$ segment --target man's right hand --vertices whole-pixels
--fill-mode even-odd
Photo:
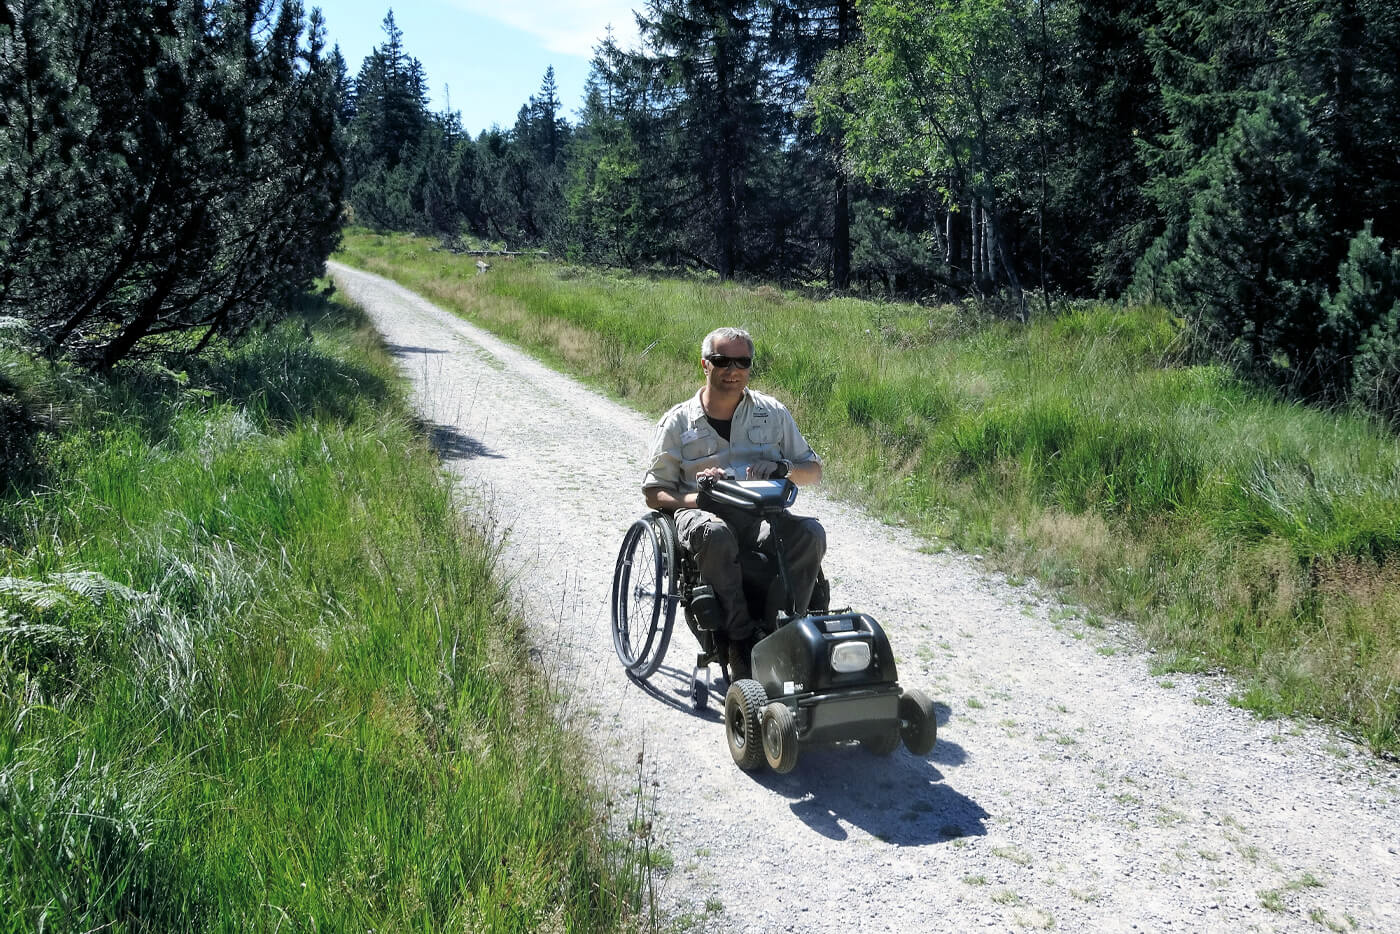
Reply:
[[[648,507],[659,511],[670,512],[684,508],[705,508],[699,503],[699,493],[681,493],[661,487],[647,487],[645,491],[645,499]],[[703,486],[707,484],[712,485],[716,480],[724,479],[727,475],[723,467],[710,467],[697,472],[697,481]]]

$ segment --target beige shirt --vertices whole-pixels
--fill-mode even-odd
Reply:
[[[737,479],[744,479],[747,466],[759,460],[776,461],[786,459],[795,464],[821,462],[802,435],[787,408],[777,399],[748,388],[733,415],[729,441],[723,439],[706,418],[699,393],[669,410],[657,424],[650,453],[650,467],[643,478],[642,489],[663,488],[681,494],[698,491],[696,476],[701,469],[717,466],[723,468]]]

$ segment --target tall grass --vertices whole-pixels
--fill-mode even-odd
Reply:
[[[594,930],[629,924],[625,878],[636,869],[602,832],[606,814],[580,772],[578,742],[555,723],[555,697],[528,663],[520,623],[496,574],[496,547],[460,513],[371,336],[346,309],[309,300],[296,321],[184,373],[133,368],[108,383],[6,357],[9,395],[28,412],[60,413],[23,448],[34,455],[8,478],[0,559],[0,930]]]
[[[1036,575],[1096,609],[1134,617],[1171,667],[1229,669],[1241,680],[1240,702],[1265,714],[1310,713],[1341,723],[1381,751],[1400,751],[1400,446],[1394,434],[1363,418],[1289,404],[1248,388],[1219,367],[1190,365],[1177,353],[1178,325],[1163,309],[1083,305],[1025,328],[983,317],[967,306],[925,307],[840,299],[818,301],[764,287],[615,275],[525,260],[497,262],[486,276],[425,240],[358,233],[346,238],[343,256],[358,266],[393,277],[651,414],[695,391],[700,337],[721,323],[748,327],[759,345],[753,383],[785,397],[828,465],[828,482],[890,520],[909,524],[931,539],[993,555],[1003,568]]]

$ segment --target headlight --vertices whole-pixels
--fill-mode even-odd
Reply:
[[[869,667],[871,660],[871,648],[869,643],[864,641],[845,641],[835,646],[831,653],[831,664],[834,671],[844,673],[863,671]]]

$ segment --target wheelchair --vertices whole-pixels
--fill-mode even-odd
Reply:
[[[737,511],[769,521],[771,548],[741,553],[745,599],[761,636],[751,651],[753,677],[731,681],[727,663],[728,644],[705,605],[707,590],[690,555],[680,546],[673,518],[652,510],[633,522],[623,537],[612,582],[611,623],[616,654],[630,676],[645,681],[660,668],[669,646],[678,609],[700,648],[690,682],[690,701],[697,711],[709,705],[711,664],[719,663],[727,686],[724,717],[727,743],[736,764],[748,771],[766,763],[780,773],[794,768],[802,745],[857,740],[878,755],[890,755],[902,741],[915,755],[926,755],[936,742],[936,721],[930,700],[920,691],[900,688],[891,647],[881,627],[871,616],[848,609],[831,612],[829,584],[820,570],[807,613],[794,615],[782,538],[798,489],[790,480],[735,481],[726,479],[702,483],[701,506],[716,512]]]

